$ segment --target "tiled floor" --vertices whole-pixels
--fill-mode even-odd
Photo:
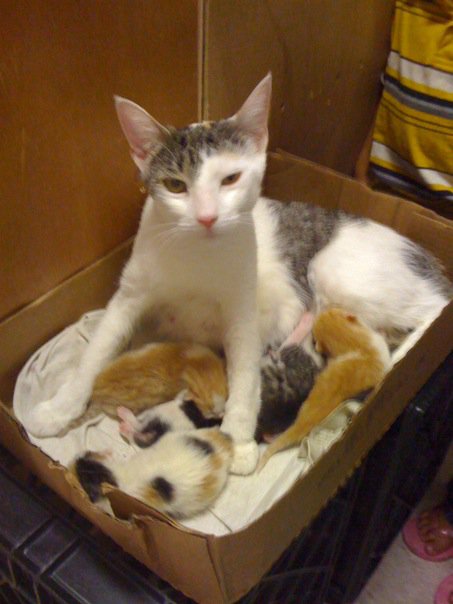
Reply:
[[[399,534],[358,598],[354,604],[431,604],[437,587],[444,578],[453,572],[453,559],[442,563],[432,563],[422,560],[409,552]],[[438,502],[442,501],[444,486],[453,475],[453,443],[436,478],[420,504],[418,509],[425,509]]]

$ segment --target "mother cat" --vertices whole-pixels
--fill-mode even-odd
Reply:
[[[451,290],[436,261],[421,249],[389,229],[373,222],[299,203],[283,204],[259,197],[266,162],[267,124],[271,93],[271,74],[264,78],[233,117],[216,122],[203,122],[181,129],[167,128],[155,121],[146,111],[129,100],[115,97],[117,114],[148,195],[130,259],[123,272],[119,288],[109,303],[104,316],[72,380],[62,386],[52,399],[37,404],[24,418],[25,427],[36,436],[55,435],[85,410],[96,373],[127,344],[138,321],[146,314],[155,318],[155,338],[193,340],[226,350],[229,393],[222,429],[232,435],[235,443],[234,472],[247,474],[255,469],[259,452],[253,439],[260,402],[260,359],[264,346],[287,339],[309,307],[320,308],[332,303],[346,308],[374,328],[390,332],[414,330],[413,341],[446,304]]]

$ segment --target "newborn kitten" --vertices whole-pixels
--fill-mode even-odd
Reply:
[[[71,424],[71,429],[103,413],[116,419],[118,406],[122,406],[137,413],[156,405],[174,399],[182,390],[186,391],[187,398],[194,401],[202,413],[208,417],[217,416],[223,413],[227,392],[227,383],[223,359],[206,347],[190,343],[165,343],[153,343],[140,349],[122,354],[105,368],[96,378],[87,412],[80,418]]]
[[[261,361],[262,400],[255,437],[257,441],[266,440],[288,428],[294,421],[300,408],[313,386],[315,378],[320,369],[314,359],[304,348],[301,344],[292,344],[281,348],[275,347],[269,348]]]
[[[166,432],[156,439],[152,445],[140,451],[126,461],[116,462],[109,455],[90,452],[86,453],[75,461],[73,468],[75,475],[93,503],[100,502],[105,496],[103,484],[117,487],[127,494],[147,504],[152,508],[176,518],[181,518],[193,516],[205,510],[214,502],[225,486],[232,459],[232,439],[215,427],[188,432]]]
[[[389,349],[383,337],[363,324],[358,318],[338,308],[331,308],[318,316],[314,323],[313,334],[317,351],[329,358],[324,370],[317,376],[312,390],[301,408],[293,425],[269,445],[262,458],[259,465],[261,469],[271,456],[281,450],[295,445],[334,410],[342,402],[376,386],[380,382],[391,365]]]
[[[120,434],[130,442],[142,448],[150,446],[165,433],[171,431],[189,431],[201,428],[213,427],[221,423],[221,417],[209,417],[205,416],[195,401],[187,398],[187,394],[184,390],[173,400],[144,411],[136,416],[127,407],[119,407],[117,413],[120,420]]]

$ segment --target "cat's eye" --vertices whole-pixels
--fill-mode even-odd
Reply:
[[[179,179],[173,178],[165,178],[162,182],[168,191],[176,194],[180,194],[186,192],[187,192],[187,186],[185,182]]]
[[[229,175],[223,178],[221,182],[222,185],[229,185],[233,184],[238,181],[241,175],[241,172],[237,172]]]

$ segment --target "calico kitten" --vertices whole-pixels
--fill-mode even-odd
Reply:
[[[326,368],[316,377],[313,388],[301,408],[293,425],[268,446],[258,466],[263,467],[271,456],[281,450],[295,445],[334,410],[342,402],[373,388],[381,381],[391,365],[390,351],[383,337],[369,328],[357,318],[338,308],[332,308],[320,314],[315,321],[313,331],[317,351],[328,358]]]
[[[214,502],[225,486],[232,457],[232,439],[215,428],[211,428],[187,432],[165,432],[150,446],[142,450],[126,461],[116,463],[110,455],[88,452],[76,460],[72,469],[81,485],[93,503],[99,502],[105,497],[103,485],[113,485],[157,510],[176,518],[190,517],[205,510]]]
[[[126,407],[118,407],[117,412],[120,422],[120,434],[130,442],[135,444],[141,448],[149,447],[165,433],[171,431],[191,431],[197,429],[219,426],[221,422],[221,417],[205,416],[195,401],[187,398],[187,394],[184,390],[173,400],[144,411],[136,415]]]
[[[123,354],[104,368],[95,380],[88,408],[84,415],[71,424],[71,428],[103,413],[116,419],[118,406],[126,407],[136,414],[155,405],[174,399],[182,390],[186,399],[193,401],[200,413],[207,417],[219,417],[223,414],[227,393],[227,382],[223,360],[207,347],[190,343],[166,343],[152,344]]]
[[[452,289],[437,262],[425,251],[391,229],[369,220],[359,219],[336,211],[332,212],[304,203],[282,203],[259,196],[265,169],[271,87],[271,74],[262,80],[234,116],[216,122],[193,124],[183,129],[165,128],[134,102],[116,97],[117,115],[148,194],[130,260],[124,270],[119,285],[73,379],[63,385],[53,398],[18,412],[27,430],[37,436],[55,435],[85,411],[96,376],[126,345],[138,322],[145,315],[151,315],[157,337],[152,339],[197,341],[225,351],[228,374],[228,398],[222,429],[233,437],[236,447],[232,471],[245,474],[255,470],[259,454],[254,437],[260,402],[260,357],[267,346],[282,342],[291,334],[306,310],[319,311],[337,305],[358,316],[373,329],[388,332],[411,332],[398,356],[413,345],[452,297]]]

